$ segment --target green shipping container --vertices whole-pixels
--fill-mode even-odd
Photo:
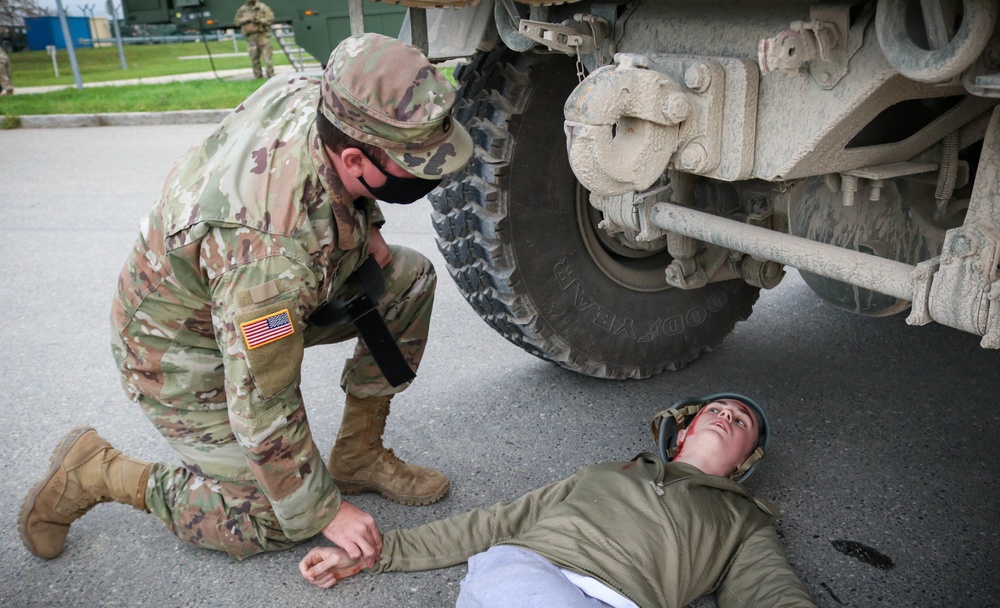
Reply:
[[[274,11],[276,23],[288,23],[293,26],[298,44],[324,65],[334,47],[350,35],[349,0],[272,0],[265,3]],[[122,0],[127,23],[142,24],[176,24],[203,30],[227,29],[234,27],[233,18],[243,0]],[[404,6],[365,1],[363,5],[365,31],[398,37],[406,11]]]
[[[286,4],[301,6],[292,22],[298,43],[324,65],[334,47],[351,34],[348,0],[292,0]],[[364,24],[366,32],[375,32],[394,37],[399,36],[406,10],[403,6],[364,1]],[[306,8],[307,4],[316,8]]]

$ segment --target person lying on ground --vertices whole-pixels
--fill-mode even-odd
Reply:
[[[598,464],[516,499],[406,530],[386,532],[379,561],[367,572],[422,571],[469,562],[468,574],[463,581],[456,606],[463,607],[683,607],[705,594],[715,593],[720,608],[815,606],[789,562],[771,522],[780,515],[773,505],[752,496],[742,485],[769,447],[768,419],[758,403],[734,392],[681,401],[653,418],[654,436],[659,439],[661,458],[646,451],[630,461]],[[312,548],[298,566],[305,580],[325,589],[359,572],[365,565],[338,547]]]

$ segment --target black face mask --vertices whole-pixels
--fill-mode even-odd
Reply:
[[[442,179],[431,180],[416,178],[403,178],[386,173],[378,163],[362,149],[358,148],[362,153],[386,179],[385,183],[381,186],[377,187],[370,186],[365,180],[363,176],[358,177],[361,184],[378,200],[395,204],[410,204],[424,197],[441,183]]]

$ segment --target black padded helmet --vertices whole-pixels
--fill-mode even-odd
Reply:
[[[711,394],[706,396],[686,398],[674,403],[671,407],[656,414],[653,419],[651,426],[654,438],[658,443],[660,457],[666,462],[671,461],[678,453],[677,440],[679,431],[687,426],[705,405],[718,400],[727,399],[738,401],[753,410],[757,418],[759,426],[759,434],[756,448],[729,478],[742,482],[752,474],[761,458],[765,455],[769,448],[769,422],[765,411],[756,401],[742,394],[725,392]]]

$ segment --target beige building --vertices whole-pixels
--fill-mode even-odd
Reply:
[[[90,23],[91,35],[93,40],[108,40],[113,38],[113,35],[109,19],[105,17],[94,17],[89,19]],[[93,47],[109,46],[113,45],[113,42],[103,42],[99,43],[95,42]]]

